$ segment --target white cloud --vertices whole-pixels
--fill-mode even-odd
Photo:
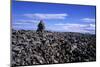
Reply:
[[[27,29],[25,30],[30,29],[28,30],[32,29],[36,29],[36,27],[39,22],[40,21],[34,20],[30,20],[24,19],[26,20],[20,19],[18,20],[15,21],[17,22],[12,23],[12,27],[15,29]]]
[[[89,28],[88,26],[86,29],[91,31],[92,30],[96,31],[95,30],[95,24],[89,24]]]
[[[69,15],[65,13],[59,14],[43,14],[39,13],[35,13],[33,14],[25,14],[23,15],[30,18],[39,19],[65,19],[67,15],[68,16]]]
[[[83,22],[95,22],[95,19],[93,18],[85,18],[81,19]]]
[[[22,23],[38,23],[40,21],[34,20],[17,20],[17,22]]]
[[[71,27],[86,27],[86,25],[82,24],[72,24],[68,23],[64,24],[63,23],[59,23],[54,25],[59,25]]]
[[[68,24],[59,23],[57,24],[55,24],[55,29],[57,29],[59,31],[72,32],[77,32],[86,33],[90,33],[94,34],[95,32],[95,24],[78,24],[72,23],[74,24],[66,23]]]
[[[95,24],[90,24],[91,27],[95,28]]]
[[[22,20],[18,20],[15,22],[11,24],[16,25],[26,25],[33,24],[37,25],[39,22],[40,21],[34,20],[24,20],[20,19]]]

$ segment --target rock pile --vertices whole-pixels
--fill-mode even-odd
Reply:
[[[66,32],[54,32],[46,31],[43,33],[39,33],[35,31],[29,30],[25,31],[27,30],[12,30],[12,43],[11,48],[12,46],[11,55],[12,53],[11,58],[11,62],[12,66],[16,66],[31,65],[42,64],[46,64],[63,63],[78,62],[95,61],[96,59],[96,37],[95,35],[87,34],[76,33]]]
[[[40,20],[40,23],[39,21],[37,32],[44,32],[45,28],[45,26],[42,20]]]

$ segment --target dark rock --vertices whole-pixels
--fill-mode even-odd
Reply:
[[[61,63],[77,62],[81,62],[94,61],[96,60],[96,40],[95,35],[87,34],[89,35],[85,34],[75,33],[68,32],[70,33],[66,32],[56,32],[44,31],[44,28],[39,29],[37,30],[43,31],[45,32],[39,33],[35,32],[37,31],[27,30],[28,31],[24,30],[12,30],[12,43],[11,48],[12,46],[12,50],[11,54],[12,52],[11,62],[12,66],[31,65],[40,64],[44,64]]]

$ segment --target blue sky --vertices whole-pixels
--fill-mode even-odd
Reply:
[[[63,4],[53,4],[47,3],[31,2],[27,2],[13,1],[12,6],[12,27],[13,29],[17,29],[21,30],[19,29],[32,30],[36,30],[37,28],[37,26],[40,20],[43,20],[45,24],[46,28],[46,30],[56,31],[63,32],[75,32],[86,33],[90,33],[94,34],[95,32],[95,13],[96,9],[95,11],[95,6],[87,6],[77,5],[65,4],[67,5]]]

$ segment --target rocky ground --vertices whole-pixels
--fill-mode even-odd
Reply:
[[[87,34],[76,33],[66,32],[54,32],[46,31],[42,33],[30,30],[12,30],[12,35],[11,39],[12,37],[11,52],[11,62],[12,66],[17,66],[32,65],[43,64],[47,64],[64,63],[81,62],[95,61],[96,59],[96,37],[95,35]]]

